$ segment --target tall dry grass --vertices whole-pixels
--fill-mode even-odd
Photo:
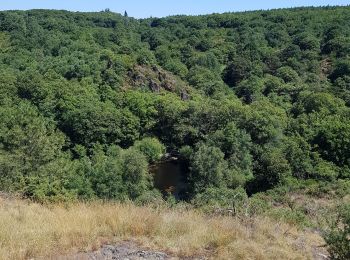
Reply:
[[[57,255],[63,255],[86,250],[96,250],[104,243],[115,243],[122,240],[133,240],[144,246],[159,250],[163,250],[176,256],[197,256],[204,255],[208,257],[227,259],[305,259],[312,258],[312,248],[322,243],[322,239],[315,234],[298,231],[297,228],[263,218],[241,220],[231,217],[209,217],[193,210],[165,209],[156,209],[148,207],[138,207],[132,204],[107,203],[75,204],[68,207],[56,205],[48,207],[33,203],[16,200],[0,200],[0,259],[25,259],[39,257],[51,257]]]

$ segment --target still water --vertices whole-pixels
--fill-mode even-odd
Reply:
[[[156,164],[152,166],[150,170],[153,175],[154,179],[154,183],[155,187],[161,191],[164,195],[169,194],[173,194],[178,200],[181,196],[181,194],[186,187],[185,178],[185,173],[182,168],[180,163],[176,160],[169,161],[164,161]]]

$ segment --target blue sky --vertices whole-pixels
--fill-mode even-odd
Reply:
[[[154,17],[160,17],[177,14],[190,14],[195,15],[200,14],[217,13],[239,11],[277,8],[301,6],[313,6],[336,5],[350,5],[350,0],[338,0],[287,0],[201,0],[0,0],[0,10],[19,9],[23,10],[32,9],[62,9],[74,11],[100,11],[107,8],[114,12],[123,13],[125,9],[130,16],[141,18],[153,16]]]

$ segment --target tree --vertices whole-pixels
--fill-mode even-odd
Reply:
[[[63,155],[61,150],[65,142],[64,135],[56,129],[54,124],[40,115],[35,107],[26,102],[22,102],[16,107],[1,107],[0,111],[0,115],[2,119],[0,123],[0,185],[1,189],[13,191],[19,190],[23,192],[35,176],[40,176],[40,172],[44,173],[45,178],[59,169],[52,169],[52,165],[59,167],[63,167],[59,163]],[[48,170],[49,168],[52,170],[46,173],[44,169]]]
[[[231,187],[235,187],[241,185],[250,180],[253,176],[252,169],[253,163],[253,159],[250,150],[252,149],[252,145],[250,136],[243,130],[238,129],[235,123],[229,123],[223,130],[219,130],[209,136],[208,144],[219,147],[224,154],[228,164],[230,170],[226,173],[225,180],[227,186]]]
[[[155,98],[153,94],[149,93],[145,93],[137,91],[127,91],[119,94],[117,98],[117,103],[119,103],[121,108],[126,108],[134,115],[140,120],[140,126],[141,134],[148,133],[152,131],[156,124],[159,119],[158,115],[157,104],[157,98]]]
[[[291,82],[298,82],[299,78],[299,77],[296,71],[294,71],[291,67],[285,66],[286,67],[282,67],[277,70],[277,75],[278,77],[283,79],[286,83]]]
[[[343,100],[335,97],[329,93],[312,93],[308,91],[304,91],[299,94],[298,101],[294,104],[295,108],[294,111],[299,114],[305,113],[309,114],[310,113],[321,113],[334,114],[338,113],[345,108],[345,104]]]
[[[284,152],[288,161],[291,166],[293,176],[299,179],[304,179],[312,177],[314,171],[312,159],[311,149],[311,145],[303,138],[299,134],[294,136],[286,137],[284,141]]]
[[[319,40],[315,37],[313,36],[311,32],[303,32],[303,33],[296,35],[294,39],[294,43],[299,46],[301,50],[305,51],[306,50],[312,50],[319,51],[320,49],[320,45]]]
[[[98,142],[104,144],[119,144],[123,146],[129,146],[139,137],[139,119],[126,109],[116,109],[112,103],[108,102],[101,102],[97,101],[89,102],[84,100],[80,100],[74,104],[71,104],[75,107],[66,107],[62,117],[62,128],[72,140],[76,143],[90,146]]]
[[[193,187],[194,193],[199,193],[203,191],[207,188],[215,187],[219,188],[224,186],[224,179],[225,173],[228,169],[227,164],[224,159],[224,155],[219,148],[205,145],[206,144],[200,144],[193,156],[191,160],[190,167],[190,181]]]
[[[184,79],[187,75],[188,74],[188,70],[185,64],[184,65],[181,61],[177,60],[170,59],[169,61],[165,63],[164,68]]]
[[[341,77],[346,76],[350,76],[350,61],[348,60],[341,60],[337,62],[333,71],[329,76],[332,81],[334,81]]]
[[[137,149],[133,147],[128,149],[124,150],[117,146],[110,146],[106,152],[103,151],[103,147],[100,145],[95,145],[92,150],[92,154],[91,159],[84,157],[83,156],[82,161],[86,160],[90,162],[85,170],[87,177],[91,183],[92,189],[99,198],[111,199],[118,200],[135,199],[143,194],[152,188],[150,176],[148,173],[148,165],[146,157]]]
[[[224,71],[224,79],[225,83],[229,85],[230,87],[234,87],[240,82],[244,79],[248,78],[250,74],[252,65],[251,62],[243,57],[239,58],[236,58],[229,63],[229,64]]]
[[[140,196],[145,192],[151,187],[151,182],[150,176],[152,176],[148,174],[148,165],[146,157],[138,150],[133,148],[128,148],[130,149],[124,151],[121,156],[122,162],[122,172],[123,188],[130,199],[134,199]]]
[[[262,94],[264,90],[264,86],[263,82],[259,77],[253,76],[247,79],[242,81],[238,84],[234,90],[237,95],[237,96],[242,98],[244,102],[249,104],[256,100],[260,99],[259,98]]]
[[[196,88],[200,90],[204,91],[205,94],[210,95],[214,94],[216,90],[220,90],[223,86],[222,81],[219,76],[212,71],[212,70],[202,67],[198,66],[193,66],[190,70],[187,76],[187,79],[189,83],[190,84]]]
[[[339,166],[350,165],[350,120],[345,120],[338,116],[330,116],[325,119],[321,125],[319,130],[313,141],[313,143],[317,145],[317,148],[323,158],[330,161],[335,163]]]
[[[0,17],[1,24],[0,29],[3,31],[15,31],[21,33],[25,33],[26,29],[26,26],[25,21],[23,15],[20,14],[16,12],[4,12],[6,13],[2,13]]]
[[[124,190],[124,185],[122,176],[123,174],[121,157],[122,150],[118,147],[110,147],[106,155],[101,145],[95,145],[92,150],[91,165],[86,169],[88,177],[91,183],[92,188],[96,195],[100,198],[110,199],[121,200],[127,199],[128,197]],[[89,158],[83,157],[83,160],[89,161]]]
[[[283,151],[279,148],[271,146],[267,146],[259,153],[257,161],[255,165],[254,174],[255,178],[255,182],[257,182],[260,190],[268,189],[281,184],[291,175],[291,169],[289,164],[285,157]]]
[[[267,101],[266,100],[253,102],[250,106],[251,110],[247,111],[246,120],[244,120],[240,123],[242,128],[246,129],[246,130],[251,136],[253,141],[260,144],[277,141],[282,137],[284,130],[287,124],[287,117],[284,110],[278,107]]]

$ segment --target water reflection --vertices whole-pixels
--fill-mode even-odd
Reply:
[[[174,194],[175,198],[180,199],[182,191],[186,188],[185,179],[185,175],[181,165],[178,160],[166,160],[168,161],[163,161],[156,164],[152,166],[150,170],[154,177],[154,183],[155,187],[161,191],[164,195],[169,194]]]

